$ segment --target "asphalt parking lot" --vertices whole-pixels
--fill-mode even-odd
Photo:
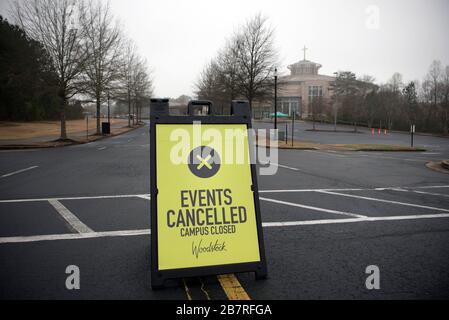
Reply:
[[[416,138],[417,145],[427,146],[427,152],[410,153],[299,151],[279,150],[279,171],[273,176],[259,176],[259,185],[269,279],[255,282],[253,274],[238,274],[236,278],[251,299],[412,299],[449,298],[449,175],[430,170],[424,165],[428,162],[449,158],[449,140],[428,136]],[[163,291],[151,291],[150,282],[149,145],[148,126],[123,135],[85,145],[47,150],[0,152],[0,299],[80,299],[226,299],[227,295],[217,277],[171,280]],[[66,290],[67,265],[78,265],[81,276],[81,290]],[[365,268],[375,264],[380,270],[380,290],[367,290]],[[387,142],[407,141],[407,135],[393,134],[382,139]],[[331,133],[308,133],[315,140],[326,140]],[[353,136],[348,134],[347,144]]]

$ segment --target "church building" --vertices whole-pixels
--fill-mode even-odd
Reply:
[[[311,113],[311,109],[310,105],[314,99],[321,97],[325,101],[330,99],[331,95],[331,83],[335,81],[335,77],[319,74],[319,70],[322,66],[319,64],[306,59],[306,47],[303,47],[304,55],[303,60],[288,66],[291,75],[283,76],[278,77],[278,101],[277,105],[279,111],[291,116],[295,113],[297,118],[307,118]]]

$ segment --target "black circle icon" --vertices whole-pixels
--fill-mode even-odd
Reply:
[[[217,151],[210,147],[205,146],[201,146],[193,149],[189,155],[188,166],[191,172],[196,176],[200,178],[209,178],[215,175],[219,171],[221,162],[220,157]]]

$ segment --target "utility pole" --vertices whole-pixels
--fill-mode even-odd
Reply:
[[[334,111],[334,131],[337,132],[337,122],[338,104],[338,95],[335,93],[339,91],[337,90],[333,90],[333,95],[335,95],[335,100],[333,105]],[[335,85],[336,87],[336,83],[338,76],[338,72],[334,72],[335,78]]]
[[[274,128],[276,131],[277,127],[277,81],[278,77],[277,72],[277,68],[275,68],[274,79],[275,84],[274,103],[274,115],[275,119],[274,124]]]
[[[411,146],[413,149],[414,145],[414,139],[415,127],[416,129],[415,125],[411,125],[411,131],[410,129],[411,135]]]
[[[294,145],[294,123],[295,121],[296,107],[293,112],[292,125],[292,148]]]
[[[287,146],[288,140],[288,122],[286,122],[285,125],[285,142]]]

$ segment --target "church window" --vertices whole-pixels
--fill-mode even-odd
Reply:
[[[322,97],[323,93],[322,88],[322,86],[309,86],[309,102],[312,102],[315,98],[320,97]]]

